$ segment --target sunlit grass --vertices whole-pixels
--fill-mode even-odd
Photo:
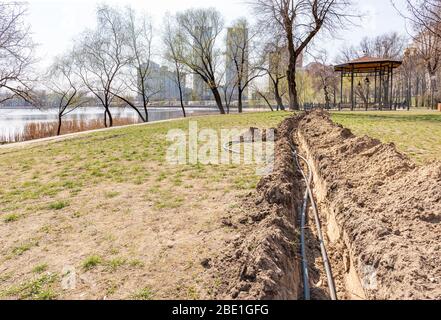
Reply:
[[[45,208],[53,210],[61,210],[70,204],[69,198],[61,200],[57,199],[60,194],[67,191],[72,199],[83,190],[103,183],[131,183],[138,186],[153,176],[154,180],[160,183],[171,177],[173,185],[180,186],[186,178],[210,180],[210,171],[219,171],[212,168],[207,172],[204,164],[176,166],[156,172],[151,172],[150,168],[155,165],[165,166],[166,150],[170,143],[165,139],[169,129],[187,130],[189,125],[188,119],[174,121],[142,126],[119,128],[111,131],[94,133],[69,140],[21,149],[8,149],[0,150],[0,169],[7,174],[0,176],[0,212],[8,213],[16,207],[24,208],[23,203],[35,203],[41,200],[46,203]],[[274,113],[267,112],[237,115],[196,117],[191,121],[197,121],[199,129],[212,128],[219,130],[225,128],[273,127],[277,125],[288,113]],[[241,166],[236,172],[248,177],[254,166]],[[109,199],[118,196],[115,191],[104,192],[104,198]],[[165,203],[157,206],[173,206],[177,204]],[[241,188],[254,183],[239,184]],[[13,219],[4,216],[3,218],[12,221]],[[185,171],[185,175],[175,175]]]
[[[4,258],[0,263],[23,260],[40,250],[48,250],[48,239],[56,239],[70,232],[72,227],[85,222],[87,216],[96,211],[104,215],[111,214],[117,219],[128,214],[133,203],[132,195],[143,195],[143,205],[147,212],[178,212],[185,205],[193,209],[202,201],[209,199],[212,192],[218,190],[224,193],[245,193],[254,188],[260,177],[256,175],[255,164],[232,165],[228,164],[206,165],[200,163],[176,165],[166,162],[167,149],[172,142],[167,141],[167,132],[172,129],[180,129],[188,133],[189,121],[196,121],[199,129],[211,129],[236,128],[241,132],[251,127],[267,128],[276,126],[291,113],[286,112],[249,113],[241,115],[207,116],[152,124],[144,126],[134,126],[86,134],[61,141],[32,144],[22,148],[0,148],[0,168],[4,174],[0,176],[0,227],[4,233],[21,228],[28,228],[25,238],[5,246],[0,252]],[[125,268],[139,268],[145,264],[135,256],[123,257],[97,250],[73,263],[82,272],[97,270],[114,273]],[[32,299],[52,299],[59,293],[46,278],[38,279],[23,283],[13,282],[2,287],[4,296],[16,296]],[[47,264],[23,266],[31,276],[41,275],[49,269]],[[149,299],[152,293],[144,288],[135,296],[140,299]],[[41,226],[34,227],[35,220]],[[97,223],[93,220],[86,223]],[[194,193],[193,188],[199,189]]]
[[[332,113],[333,120],[352,130],[357,135],[368,135],[387,143],[391,142],[395,143],[399,150],[407,154],[419,164],[426,163],[435,160],[441,160],[441,113],[437,112],[421,111],[400,111],[398,112],[338,112]]]

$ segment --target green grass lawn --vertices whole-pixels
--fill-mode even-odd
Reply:
[[[0,177],[0,206],[2,215],[24,207],[33,210],[39,209],[60,210],[69,205],[69,199],[86,187],[97,186],[102,183],[131,183],[137,185],[142,184],[154,176],[153,182],[161,182],[161,177],[177,180],[180,176],[179,172],[185,172],[187,176],[194,176],[209,181],[215,177],[205,174],[207,170],[218,175],[221,171],[215,166],[188,165],[184,166],[168,166],[165,162],[166,151],[169,144],[165,136],[170,129],[188,130],[188,120],[178,120],[176,121],[159,123],[146,126],[137,126],[121,128],[109,131],[93,133],[68,140],[32,146],[21,149],[0,149],[0,169],[3,173]],[[197,121],[199,129],[212,128],[219,130],[223,128],[234,128],[245,129],[251,127],[274,127],[288,114],[267,112],[238,115],[197,117],[192,120]],[[243,175],[247,175],[248,171],[233,165],[226,165],[228,170],[239,172]],[[112,198],[112,194],[106,194],[107,198]]]
[[[399,150],[407,154],[411,157],[419,164],[441,159],[441,113],[437,112],[413,111],[407,112],[402,111],[398,112],[336,112],[332,113],[332,119],[336,122],[350,129],[357,135],[367,135],[379,139],[383,142],[394,142]]]
[[[255,173],[255,165],[210,165],[192,164],[176,165],[165,162],[167,148],[171,143],[165,138],[170,129],[188,129],[189,119],[141,126],[134,126],[77,136],[66,140],[0,150],[0,294],[0,298],[44,299],[86,297],[92,299],[107,297],[114,298],[144,297],[146,291],[151,298],[196,298],[202,292],[200,275],[204,272],[197,260],[214,252],[233,231],[220,225],[221,218],[229,208],[235,206],[239,198],[254,189],[259,178]],[[243,130],[252,126],[261,128],[276,126],[288,113],[266,113],[198,117],[191,119],[198,122],[198,128],[235,128]],[[71,290],[62,290],[64,270],[67,266],[74,267],[82,284]]]

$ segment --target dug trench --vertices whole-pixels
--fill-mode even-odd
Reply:
[[[211,271],[215,283],[214,296],[219,299],[303,299],[300,247],[299,212],[305,186],[294,161],[291,146],[308,159],[314,175],[314,195],[319,207],[321,222],[339,299],[441,299],[441,243],[438,238],[441,233],[441,165],[437,162],[418,167],[405,155],[399,152],[393,144],[384,144],[367,136],[357,137],[347,129],[333,123],[327,113],[319,111],[289,117],[278,127],[275,148],[274,171],[262,178],[255,191],[237,208],[226,215],[225,222],[241,230],[241,235],[227,244],[223,252],[214,262]],[[307,246],[312,299],[329,299],[325,275],[318,245],[316,231],[310,214],[307,232]]]

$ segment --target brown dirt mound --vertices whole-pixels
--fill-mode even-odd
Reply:
[[[366,137],[356,137],[349,130],[334,124],[326,113],[314,112],[303,116],[298,125],[298,130],[293,135],[315,166],[316,195],[323,209],[331,246],[341,247],[342,242],[345,251],[333,256],[333,264],[341,264],[347,254],[350,258],[350,263],[343,261],[345,266],[347,290],[351,290],[351,264],[360,283],[365,299],[441,299],[441,244],[439,240],[441,231],[441,164],[434,164],[418,167],[407,157],[396,150],[394,144],[382,144],[377,140]]]
[[[383,144],[379,141],[368,137],[356,137],[351,131],[333,123],[326,112],[313,112],[285,120],[278,129],[274,172],[261,180],[256,191],[247,198],[240,207],[229,213],[222,222],[241,230],[241,236],[228,243],[221,255],[213,264],[212,272],[215,279],[215,297],[219,299],[302,299],[299,247],[298,212],[305,186],[295,169],[290,147],[291,143],[298,146],[299,151],[308,157],[313,166],[315,186],[314,190],[319,206],[329,254],[340,299],[441,299],[441,245],[439,238],[441,231],[441,164],[434,164],[418,167],[406,156],[397,151],[393,144]],[[307,231],[312,294],[314,299],[328,299],[321,259],[313,225]]]
[[[300,275],[298,251],[297,210],[302,188],[295,183],[300,180],[293,167],[293,160],[289,141],[296,124],[295,118],[291,118],[284,121],[278,129],[278,137],[275,148],[275,169],[272,174],[262,178],[255,193],[251,194],[241,207],[224,219],[224,222],[233,225],[240,225],[242,235],[227,245],[224,253],[215,264],[214,273],[220,281],[216,294],[217,299],[297,299],[300,295],[299,291]]]

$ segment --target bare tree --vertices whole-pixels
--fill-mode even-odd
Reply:
[[[404,36],[396,32],[391,32],[372,38],[365,37],[360,44],[360,49],[365,55],[384,58],[393,59],[401,59],[404,51],[407,45],[408,41]]]
[[[132,8],[127,7],[122,18],[125,25],[126,35],[125,54],[123,58],[127,63],[117,77],[122,86],[116,87],[120,90],[113,91],[113,87],[111,87],[111,93],[124,102],[137,113],[140,119],[144,122],[149,122],[148,109],[150,99],[162,89],[149,85],[149,81],[152,76],[152,48],[153,32],[149,17],[146,15],[139,15],[138,17]],[[139,109],[137,105],[138,100],[140,100],[143,113]]]
[[[260,66],[261,70],[265,71],[268,76],[271,88],[274,94],[274,98],[277,104],[277,110],[285,110],[282,97],[281,88],[282,81],[286,78],[286,67],[287,65],[284,42],[281,36],[276,36],[270,40],[265,44],[261,55],[261,59]],[[260,97],[264,94],[260,92]],[[269,100],[266,97],[265,100]]]
[[[366,56],[390,59],[401,59],[408,43],[406,37],[395,32],[391,32],[371,38],[365,36],[357,46],[346,47],[341,50],[338,60],[342,63],[348,62],[348,61]]]
[[[263,92],[256,87],[255,90],[256,94],[260,96],[260,97],[264,99],[265,103],[267,104],[271,111],[275,111],[274,110],[269,100]]]
[[[180,26],[172,31],[178,35],[182,45],[182,50],[177,51],[177,60],[188,67],[196,77],[200,77],[212,92],[218,108],[221,114],[225,114],[223,103],[219,90],[220,80],[218,75],[220,62],[221,52],[217,46],[216,42],[223,29],[223,20],[221,14],[213,8],[207,9],[189,9],[176,15],[176,25]]]
[[[408,12],[403,12],[399,10],[394,0],[392,0],[392,3],[399,13],[405,18],[412,23],[413,26],[420,30],[424,30],[431,33],[434,37],[441,37],[441,0],[405,0],[406,7]]]
[[[105,5],[99,7],[97,11],[97,30],[89,30],[83,33],[80,40],[75,49],[76,73],[82,80],[87,89],[94,95],[104,109],[104,125],[113,127],[113,120],[110,109],[115,96],[120,94],[126,86],[117,79],[122,71],[129,63],[131,59],[127,54],[127,49],[128,37],[126,25],[121,13],[116,9]]]
[[[287,71],[287,77],[289,93],[289,106],[291,110],[299,110],[299,103],[296,82],[296,66],[298,58],[321,30],[325,30],[335,33],[336,30],[347,26],[351,18],[356,16],[351,0],[300,0],[296,1],[288,0],[252,0],[251,2],[255,10],[256,14],[260,16],[260,22],[263,26],[265,23],[272,32],[277,32],[285,36],[289,59]]]
[[[174,69],[173,78],[177,86],[179,91],[180,103],[184,118],[186,116],[186,112],[184,103],[185,85],[186,72],[185,67],[181,60],[183,56],[184,46],[184,39],[182,38],[183,32],[178,24],[173,25],[174,21],[172,20],[170,16],[167,16],[164,23],[165,27],[163,34],[163,40],[165,47],[165,54],[166,60],[172,64]]]
[[[424,61],[424,65],[430,82],[430,105],[432,109],[434,106],[434,93],[436,89],[436,83],[437,73],[440,63],[441,37],[441,0],[406,0],[407,12],[403,12],[399,10],[394,1],[392,3],[402,16],[408,21],[410,21],[412,31],[409,32],[413,39],[414,44],[413,47],[417,50],[417,55]],[[424,85],[425,79],[422,79],[422,85]]]
[[[234,94],[236,89],[237,83],[236,79],[234,78],[229,79],[225,78],[225,80],[222,86],[222,91],[227,114],[229,114],[233,100]]]
[[[418,55],[424,62],[427,73],[429,77],[430,85],[430,104],[431,108],[434,108],[434,93],[436,86],[436,78],[437,72],[440,68],[441,38],[426,30],[422,30],[418,35],[414,37],[414,47],[416,50]]]
[[[314,79],[316,89],[323,91],[324,96],[326,105],[329,106],[331,102],[331,96],[335,101],[335,96],[337,81],[336,75],[332,66],[328,63],[328,59],[326,50],[321,50],[318,54],[314,56],[314,61],[309,67],[308,71]]]
[[[48,76],[47,86],[52,93],[52,101],[55,105],[57,109],[57,118],[58,120],[57,135],[61,134],[62,119],[66,116],[85,104],[88,101],[86,93],[82,88],[82,84],[79,78],[75,74],[74,70],[75,66],[73,65],[74,61],[72,55],[67,55],[65,56],[56,58],[49,71]]]
[[[227,76],[226,82],[233,82],[237,91],[238,109],[239,114],[243,112],[243,96],[248,87],[253,80],[264,75],[259,63],[256,62],[251,55],[255,50],[256,45],[255,40],[260,31],[256,28],[252,28],[244,17],[236,21],[231,28],[228,29],[227,39],[226,62],[226,78]]]
[[[0,103],[16,97],[20,97],[32,103],[31,88],[33,82],[31,78],[31,68],[34,61],[33,55],[35,46],[31,38],[31,34],[29,26],[24,22],[27,12],[27,8],[25,4],[18,2],[2,2],[0,5],[0,90],[3,94]]]
[[[415,48],[406,48],[403,58],[402,72],[405,83],[403,85],[406,94],[405,99],[407,103],[408,108],[410,108],[412,101],[412,90],[415,94],[415,105],[418,106],[419,83],[420,73],[420,68],[418,55]]]

